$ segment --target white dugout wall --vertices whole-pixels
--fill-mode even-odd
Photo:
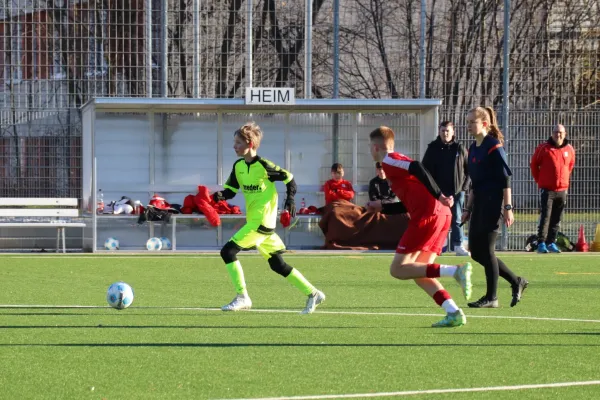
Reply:
[[[355,185],[357,205],[367,202],[367,184],[376,174],[368,148],[368,133],[380,125],[390,126],[397,134],[397,150],[420,161],[428,143],[437,135],[439,99],[360,100],[296,100],[295,105],[245,105],[243,99],[167,99],[95,98],[83,107],[82,195],[84,209],[89,213],[90,223],[85,235],[85,250],[100,250],[106,237],[118,235],[123,249],[141,249],[149,236],[172,235],[178,249],[191,250],[218,248],[243,221],[237,221],[218,229],[209,226],[203,221],[186,219],[186,224],[177,223],[179,227],[161,227],[161,232],[154,232],[154,226],[138,227],[133,216],[97,215],[91,211],[95,208],[97,189],[102,189],[106,203],[127,196],[146,204],[155,192],[171,202],[181,204],[186,194],[196,194],[198,184],[208,186],[212,191],[220,188],[227,178],[236,157],[232,149],[233,132],[248,120],[255,120],[261,127],[265,135],[258,154],[293,172],[298,185],[297,206],[304,198],[307,205],[323,206],[324,202],[320,187],[329,177],[332,162],[342,162],[347,178]],[[319,243],[318,232],[304,232],[317,240],[300,240],[294,245],[294,232],[282,234],[290,248]],[[229,202],[243,206],[243,196],[239,195]],[[280,186],[280,203],[286,187]]]

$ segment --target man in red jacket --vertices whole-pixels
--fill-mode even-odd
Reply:
[[[567,133],[563,125],[557,124],[547,142],[540,144],[535,151],[530,164],[532,175],[541,190],[541,213],[538,231],[538,253],[561,253],[555,243],[562,215],[566,202],[567,193],[569,186],[570,175],[574,167],[575,161],[575,151],[566,138]]]
[[[326,182],[323,187],[323,191],[325,195],[325,203],[328,204],[336,200],[345,200],[349,201],[353,199],[355,193],[354,192],[352,185],[349,181],[343,179],[344,171],[342,164],[338,163],[334,163],[331,168],[331,179]]]

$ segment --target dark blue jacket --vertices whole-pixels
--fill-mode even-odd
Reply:
[[[479,147],[473,142],[469,148],[468,155],[468,169],[472,187],[474,192],[497,191],[510,187],[510,177],[512,173],[507,163],[506,153],[500,142],[494,137],[487,135]]]

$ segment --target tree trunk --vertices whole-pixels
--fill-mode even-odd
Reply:
[[[270,26],[269,37],[270,41],[277,51],[279,65],[274,83],[276,87],[283,87],[287,86],[292,67],[297,60],[304,45],[304,40],[305,26],[296,27],[296,32],[295,39],[290,39],[284,37],[280,28],[275,11],[275,0],[264,0],[269,2],[268,11]],[[315,20],[325,0],[313,0],[313,21]],[[292,42],[291,44],[284,42]]]
[[[240,9],[242,4],[242,0],[229,0],[228,21],[223,33],[223,37],[221,45],[220,58],[220,63],[218,69],[216,86],[215,90],[217,98],[225,97],[227,91],[228,81],[227,83],[228,74],[229,58],[235,30],[236,16]]]
[[[425,93],[426,97],[431,97],[431,91],[432,75],[434,75],[433,78],[435,78],[436,72],[434,69],[432,64],[433,60],[434,35],[435,19],[435,13],[432,11],[436,9],[436,0],[432,0],[432,4],[431,9],[429,27],[427,37],[427,49],[426,68],[426,72]]]

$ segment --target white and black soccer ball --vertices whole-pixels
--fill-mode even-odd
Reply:
[[[133,290],[131,286],[124,282],[119,281],[114,283],[108,288],[107,293],[107,303],[112,307],[119,310],[125,309],[131,305],[134,299],[134,294]]]
[[[160,251],[162,247],[162,243],[160,238],[156,237],[153,237],[148,240],[146,244],[146,248],[150,251]]]
[[[104,241],[104,245],[105,249],[110,250],[118,250],[119,248],[119,242],[116,238],[112,237],[109,238]]]
[[[162,244],[162,250],[171,250],[172,248],[172,244],[169,238],[165,237],[161,237],[160,239]]]

